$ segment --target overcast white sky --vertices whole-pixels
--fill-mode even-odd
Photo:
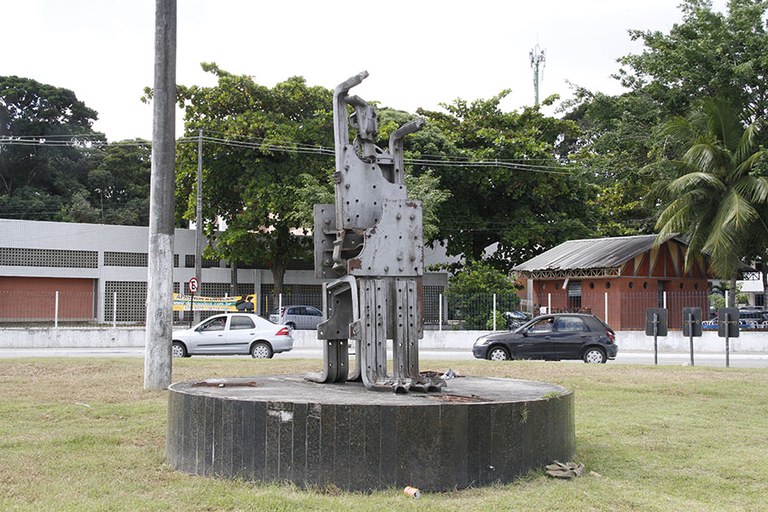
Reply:
[[[377,2],[326,0],[178,0],[177,82],[183,84],[213,85],[215,81],[200,69],[200,62],[215,62],[232,73],[252,75],[257,82],[269,86],[297,74],[305,77],[309,84],[331,88],[357,72],[368,69],[370,77],[354,91],[366,100],[380,100],[381,105],[413,112],[419,107],[433,109],[456,98],[471,100],[490,97],[509,87],[513,92],[502,106],[509,111],[534,102],[533,76],[528,53],[537,45],[547,51],[540,96],[570,95],[566,80],[595,91],[616,94],[622,89],[610,76],[619,69],[616,59],[629,53],[640,53],[641,45],[631,42],[626,31],[631,28],[667,31],[682,18],[677,0],[388,0]],[[110,141],[137,137],[152,138],[152,107],[139,102],[144,87],[153,84],[155,0],[0,0],[3,48],[0,52],[0,75],[18,75],[71,90],[100,116],[94,128],[105,133]],[[177,137],[181,134],[181,113],[177,113]],[[721,9],[726,0],[715,0],[715,7]]]

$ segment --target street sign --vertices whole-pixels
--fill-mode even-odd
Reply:
[[[668,333],[668,311],[663,308],[648,308],[646,311],[646,336],[658,336],[665,337]]]
[[[738,308],[718,308],[718,336],[724,338],[734,338],[739,337],[739,322],[740,314]]]
[[[199,287],[199,281],[194,277],[193,277],[189,280],[188,285],[188,289],[191,294],[195,294],[198,291]]]
[[[702,307],[686,307],[682,309],[683,331],[683,336],[688,337],[702,337]]]

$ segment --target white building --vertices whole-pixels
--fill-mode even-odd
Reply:
[[[94,322],[144,322],[146,312],[148,243],[148,228],[142,227],[0,219],[0,320],[48,320],[52,319],[53,301],[58,300],[61,319]],[[322,302],[322,282],[314,276],[313,263],[293,262],[285,275],[285,303],[298,303],[320,306]],[[268,268],[240,268],[237,272],[237,295],[257,294],[258,313],[266,314],[276,306],[272,302],[273,277]],[[176,229],[174,240],[174,291],[178,293],[195,273],[195,230]],[[231,272],[225,262],[204,260],[199,295],[213,297],[230,295]],[[426,272],[424,278],[425,320],[437,315],[439,295],[447,285],[448,272]],[[446,261],[444,251],[425,249],[425,267]]]

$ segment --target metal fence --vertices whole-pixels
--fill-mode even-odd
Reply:
[[[662,294],[636,293],[624,294],[612,303],[608,297],[588,308],[582,303],[555,307],[548,304],[548,297],[537,297],[535,302],[526,301],[513,294],[464,294],[442,293],[442,288],[424,291],[422,306],[425,330],[501,330],[507,328],[503,313],[514,310],[522,311],[533,316],[549,310],[556,312],[574,311],[592,313],[621,330],[643,330],[647,309],[651,307],[665,307],[669,312],[670,329],[682,329],[682,307],[702,307],[704,328],[715,329],[717,324],[705,292],[668,293]],[[42,327],[143,325],[146,317],[146,292],[142,289],[127,293],[111,292],[100,300],[96,292],[39,291],[33,292],[0,290],[0,326]],[[322,288],[318,286],[289,289],[283,295],[273,295],[271,286],[266,286],[256,296],[256,313],[266,318],[282,305],[309,305],[322,309]],[[768,322],[745,320],[740,324],[742,329],[768,330]],[[193,316],[190,312],[174,312],[174,321],[180,325],[189,325]],[[203,319],[217,313],[216,311],[199,311],[199,317]]]

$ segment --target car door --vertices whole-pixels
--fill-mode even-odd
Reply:
[[[525,330],[525,335],[520,338],[516,341],[515,357],[525,359],[541,359],[547,357],[551,357],[554,351],[553,338],[553,329],[554,317],[543,317],[529,325]]]
[[[305,310],[306,316],[306,324],[305,329],[316,329],[318,324],[322,321],[323,314],[322,311],[317,308],[310,306],[306,306]]]
[[[225,338],[227,317],[223,316],[217,316],[209,319],[199,325],[196,329],[194,335],[190,338],[193,344],[192,351],[198,354],[213,354],[224,353],[225,349]]]
[[[229,318],[228,328],[225,334],[226,342],[226,353],[235,354],[248,354],[250,349],[250,344],[256,337],[256,326],[251,317],[245,315],[231,314]]]
[[[555,351],[559,359],[580,359],[583,345],[591,339],[591,333],[582,318],[574,316],[563,316],[557,318],[554,324],[554,336],[553,336]]]
[[[289,308],[286,317],[294,324],[296,329],[306,329],[308,324],[306,309],[304,306],[294,306]]]

